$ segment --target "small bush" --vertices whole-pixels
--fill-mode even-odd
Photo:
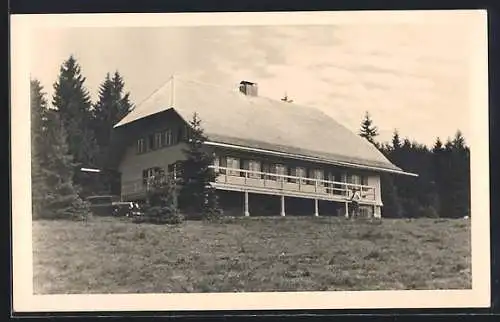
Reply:
[[[208,221],[221,221],[221,220],[223,216],[223,212],[219,205],[219,202],[218,197],[215,191],[215,189],[211,188],[209,188],[206,195],[205,204],[203,208],[203,212],[202,215],[203,219],[207,220]]]
[[[420,207],[419,212],[418,210],[419,217],[424,218],[439,218],[439,215],[436,209],[432,206],[429,206],[425,207]]]
[[[64,187],[57,192],[48,194],[43,205],[37,208],[37,217],[45,219],[64,219],[82,221],[86,221],[91,218],[92,215],[89,202],[82,199],[73,191],[65,191],[72,189],[72,187],[68,188]]]
[[[144,216],[144,220],[151,223],[162,224],[179,224],[183,222],[184,218],[182,214],[175,208],[163,205],[159,205],[157,206],[152,206],[147,208]]]
[[[175,183],[172,178],[161,174],[160,176],[153,178],[150,183],[150,188],[147,195],[147,203],[144,215],[139,221],[160,224],[179,224],[184,221],[184,217],[180,212],[177,205],[177,188]]]

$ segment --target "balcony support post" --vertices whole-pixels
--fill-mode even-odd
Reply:
[[[244,216],[248,217],[249,215],[250,217],[249,208],[249,195],[248,191],[245,191],[244,194]]]
[[[345,203],[345,218],[349,218],[349,204],[347,200]]]
[[[315,209],[314,216],[317,217],[319,216],[319,212],[318,199],[314,199],[314,203]]]
[[[283,195],[281,195],[281,212],[280,214],[283,218],[285,215],[285,196]]]

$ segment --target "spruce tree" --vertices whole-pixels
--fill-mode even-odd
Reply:
[[[86,193],[93,191],[99,179],[94,175],[87,175],[78,170],[81,167],[92,167],[96,166],[95,161],[97,153],[97,147],[91,125],[92,119],[90,95],[84,85],[85,79],[81,73],[81,68],[74,57],[70,56],[68,60],[64,61],[61,67],[58,79],[54,86],[54,94],[52,103],[57,112],[63,127],[67,133],[67,143],[70,154],[73,155],[76,166],[72,176],[76,184],[80,184]]]
[[[371,143],[375,145],[376,145],[375,138],[377,135],[378,137],[378,131],[377,127],[373,125],[373,122],[368,112],[366,112],[364,118],[361,123],[361,128],[359,134],[359,135],[367,140]]]
[[[53,111],[47,109],[45,118],[43,122],[44,144],[38,146],[39,152],[43,154],[43,157],[37,157],[36,161],[38,165],[37,176],[37,180],[41,180],[41,184],[36,186],[42,189],[35,192],[36,208],[36,218],[57,219],[86,219],[90,213],[88,203],[82,200],[79,195],[79,189],[73,183],[72,177],[75,165],[73,161],[73,157],[69,152],[66,134],[63,123],[59,120],[59,115]],[[44,201],[38,202],[40,196]],[[43,196],[40,195],[43,190]]]
[[[392,147],[395,151],[396,150],[400,149],[402,145],[398,130],[394,130],[392,140]]]
[[[31,80],[30,84],[31,90],[30,100],[31,102],[31,153],[32,203],[33,218],[41,217],[44,207],[45,196],[49,193],[51,189],[47,184],[47,177],[46,177],[42,167],[46,162],[45,146],[48,142],[45,138],[47,130],[46,126],[47,120],[47,102],[45,98],[45,93],[43,92],[43,88],[38,80]]]
[[[447,170],[444,163],[444,148],[441,139],[437,137],[432,149],[432,167],[433,177],[436,187],[438,199],[438,205],[437,210],[440,215],[441,216],[445,215],[446,205],[444,204],[446,201],[446,196],[447,191],[445,179],[446,179],[446,172]]]
[[[93,109],[93,117],[92,128],[94,132],[99,153],[96,159],[96,163],[99,168],[107,169],[110,156],[110,151],[111,135],[113,126],[134,108],[129,98],[129,93],[123,93],[124,87],[124,82],[119,72],[115,72],[112,78],[108,72],[99,89],[99,97]],[[101,176],[103,185],[101,189],[109,190],[112,184],[115,179],[112,172],[105,171]]]
[[[216,175],[214,170],[210,167],[214,162],[214,156],[204,149],[204,143],[207,139],[201,126],[201,121],[196,113],[190,122],[190,126],[188,138],[188,148],[183,150],[186,158],[182,163],[182,180],[181,201],[180,199],[181,208],[192,214],[199,214],[206,219],[214,219],[220,217],[221,213],[215,191],[210,183],[215,181]]]
[[[450,190],[451,194],[450,198],[451,206],[451,216],[456,217],[470,216],[470,155],[469,148],[465,145],[465,140],[461,132],[457,131],[451,143],[450,164]]]

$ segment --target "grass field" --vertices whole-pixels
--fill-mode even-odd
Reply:
[[[221,224],[190,221],[178,226],[164,226],[148,224],[134,224],[123,219],[94,217],[89,223],[62,221],[33,221],[34,294],[77,293],[127,293],[283,291],[426,289],[454,289],[471,288],[470,225],[469,220],[418,219],[411,221],[386,219],[374,222],[349,220],[334,217],[326,218],[249,218],[233,219]]]

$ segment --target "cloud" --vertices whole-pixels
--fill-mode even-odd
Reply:
[[[443,22],[439,24],[369,25],[230,27],[111,28],[87,29],[40,30],[33,42],[33,52],[44,54],[33,55],[32,70],[34,76],[40,78],[49,93],[57,75],[59,66],[71,53],[75,54],[87,79],[87,84],[94,98],[105,73],[120,70],[134,100],[139,101],[164,83],[172,74],[233,88],[242,79],[257,81],[260,95],[278,99],[286,92],[296,103],[318,107],[356,132],[365,111],[369,110],[380,130],[382,139],[389,139],[394,128],[400,128],[404,134],[425,142],[431,142],[436,135],[447,137],[460,127],[468,134],[469,69],[471,57],[470,36],[467,25]]]

